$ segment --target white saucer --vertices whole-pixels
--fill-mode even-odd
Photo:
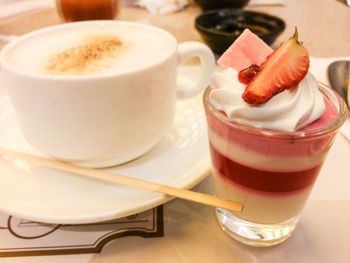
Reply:
[[[170,200],[165,195],[119,185],[111,185],[82,178],[75,175],[28,164],[24,161],[4,159],[0,158],[0,210],[14,216],[42,222],[72,224],[89,223],[114,219],[126,216],[152,208]],[[206,177],[210,168],[210,162],[207,139],[205,115],[201,102],[201,95],[193,99],[178,102],[177,115],[173,126],[169,132],[155,148],[140,158],[124,165],[107,169],[117,173],[150,181],[169,185],[181,188],[191,188]],[[16,122],[10,100],[6,95],[0,97],[0,146],[26,152],[38,154],[25,141]]]

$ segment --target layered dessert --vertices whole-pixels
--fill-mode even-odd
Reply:
[[[330,97],[325,94],[316,79],[309,72],[309,55],[307,50],[298,40],[298,32],[274,51],[255,35],[247,29],[222,56],[217,62],[223,70],[215,74],[204,98],[208,124],[208,130],[212,162],[215,194],[221,197],[242,202],[244,206],[243,212],[234,215],[241,219],[258,224],[279,224],[298,217],[309,195],[339,126],[339,105]]]

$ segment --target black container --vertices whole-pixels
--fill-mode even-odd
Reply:
[[[201,35],[202,38],[213,51],[218,54],[222,54],[247,27],[249,29],[262,39],[270,46],[282,32],[285,28],[285,22],[280,18],[259,12],[248,11],[233,9],[221,9],[219,10],[214,10],[206,12],[198,16],[195,21],[195,26]]]

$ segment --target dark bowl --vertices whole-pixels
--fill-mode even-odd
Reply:
[[[195,26],[201,35],[202,38],[213,51],[218,54],[222,54],[247,27],[249,29],[262,39],[270,46],[282,32],[285,28],[285,22],[280,18],[259,12],[230,9],[222,9],[220,10],[215,10],[206,12],[198,16],[195,21]]]
[[[221,8],[241,8],[245,6],[249,1],[250,0],[194,0],[195,3],[202,8],[202,10],[218,9]]]

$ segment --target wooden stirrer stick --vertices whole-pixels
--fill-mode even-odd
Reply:
[[[82,175],[94,179],[131,186],[165,194],[169,196],[175,197],[211,206],[215,207],[219,207],[233,211],[242,212],[243,208],[243,204],[234,201],[222,199],[211,195],[177,188],[165,185],[150,182],[121,175],[119,175],[103,170],[82,167],[67,163],[51,159],[44,158],[32,155],[3,148],[0,148],[0,155],[7,156],[12,158],[19,159],[35,164],[64,171]]]

